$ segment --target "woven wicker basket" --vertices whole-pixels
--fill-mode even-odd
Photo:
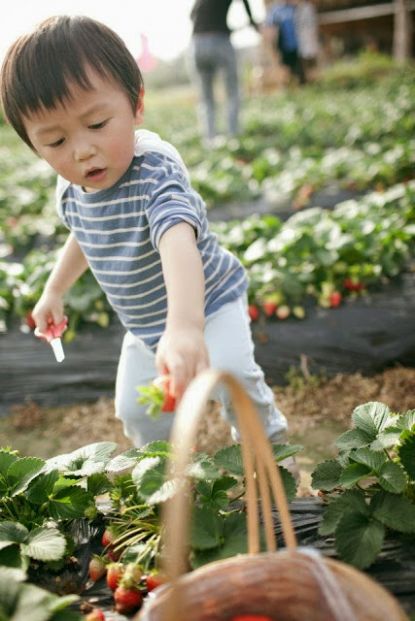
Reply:
[[[167,584],[155,590],[154,597],[148,598],[138,617],[138,621],[232,621],[236,616],[255,615],[266,617],[273,621],[402,621],[408,619],[395,599],[382,587],[364,574],[346,564],[322,557],[312,550],[298,548],[280,475],[258,415],[247,394],[235,378],[227,373],[210,370],[201,374],[191,383],[179,407],[172,434],[173,455],[170,461],[170,477],[181,483],[180,491],[167,504],[164,519],[165,527],[165,573],[170,578]],[[211,392],[220,382],[225,384],[232,399],[240,430],[246,482],[246,496],[248,539],[248,553],[225,560],[213,562],[187,574],[186,557],[191,495],[186,473],[197,426]],[[272,520],[272,497],[279,512],[286,548],[276,552],[276,542]],[[259,504],[261,504],[267,551],[260,554]]]

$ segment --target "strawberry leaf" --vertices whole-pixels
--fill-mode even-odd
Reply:
[[[349,488],[356,484],[360,480],[367,477],[371,472],[371,468],[370,468],[363,464],[356,463],[352,463],[345,468],[341,474],[339,480],[339,484],[345,488]]]
[[[40,561],[52,561],[61,559],[64,554],[66,546],[66,541],[64,536],[55,528],[50,528],[40,527],[31,531],[25,542],[21,547],[21,551],[25,555]]]
[[[318,489],[326,491],[330,491],[339,485],[339,480],[343,470],[340,464],[335,460],[327,460],[316,467],[312,474],[312,486],[314,489]]]
[[[407,479],[404,471],[399,463],[389,461],[384,463],[378,473],[379,481],[380,486],[386,491],[393,493],[398,494],[404,491],[407,483]]]
[[[405,431],[401,437],[401,444],[398,449],[398,455],[401,463],[403,467],[411,479],[415,482],[415,432]]]
[[[385,492],[381,492],[372,498],[371,508],[375,517],[387,527],[402,533],[415,533],[415,506],[407,497]]]
[[[360,464],[367,466],[371,470],[377,473],[387,459],[386,455],[382,452],[377,452],[373,451],[368,448],[364,447],[353,451],[350,454],[350,459]]]
[[[334,497],[330,499],[323,515],[323,519],[319,528],[319,534],[326,536],[332,534],[336,529],[337,525],[344,514],[349,511],[360,513],[367,516],[370,512],[365,500],[364,492],[360,490],[349,490],[340,495]]]
[[[352,415],[353,422],[356,428],[362,430],[374,440],[380,431],[381,432],[390,422],[390,411],[389,407],[382,403],[378,402],[369,402],[355,408]]]
[[[344,451],[348,451],[354,449],[361,448],[369,445],[373,441],[373,437],[366,432],[360,429],[353,429],[345,432],[338,437],[336,441],[336,445],[340,450]]]
[[[361,569],[368,567],[372,564],[381,550],[383,544],[385,533],[385,527],[381,523],[367,515],[357,512],[346,512],[340,520],[336,528],[335,541],[336,550],[342,559]]]
[[[192,514],[191,535],[191,545],[194,550],[208,550],[220,546],[224,525],[223,519],[215,512],[213,508],[205,507],[195,507]]]

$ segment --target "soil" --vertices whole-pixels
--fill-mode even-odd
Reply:
[[[415,369],[396,367],[370,377],[359,374],[339,374],[329,379],[310,375],[305,368],[302,374],[291,375],[288,386],[274,386],[277,402],[289,421],[289,441],[305,447],[297,457],[300,473],[300,495],[310,494],[310,474],[316,464],[336,454],[335,441],[338,435],[350,427],[352,410],[358,405],[370,401],[381,401],[395,411],[404,411],[415,408]],[[124,437],[121,423],[114,416],[113,400],[109,399],[100,399],[93,403],[53,408],[42,408],[31,402],[13,408],[8,416],[0,420],[0,444],[18,449],[22,455],[34,455],[46,458],[71,451],[83,445],[103,440],[116,442],[120,452],[132,447],[129,440]],[[231,443],[229,429],[220,416],[217,407],[211,402],[198,434],[198,449],[212,452]]]

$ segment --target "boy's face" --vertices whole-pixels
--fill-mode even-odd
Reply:
[[[135,114],[125,92],[113,81],[89,69],[88,75],[92,88],[87,91],[75,84],[71,89],[71,99],[48,110],[43,109],[25,118],[25,128],[36,152],[51,165],[54,170],[67,180],[82,187],[91,192],[106,189],[114,185],[128,169],[134,155],[135,127],[142,122],[143,106],[141,98]]]

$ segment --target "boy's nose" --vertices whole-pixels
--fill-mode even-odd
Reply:
[[[76,161],[84,161],[95,155],[96,151],[93,145],[87,142],[80,142],[75,145],[74,153],[74,157]]]

